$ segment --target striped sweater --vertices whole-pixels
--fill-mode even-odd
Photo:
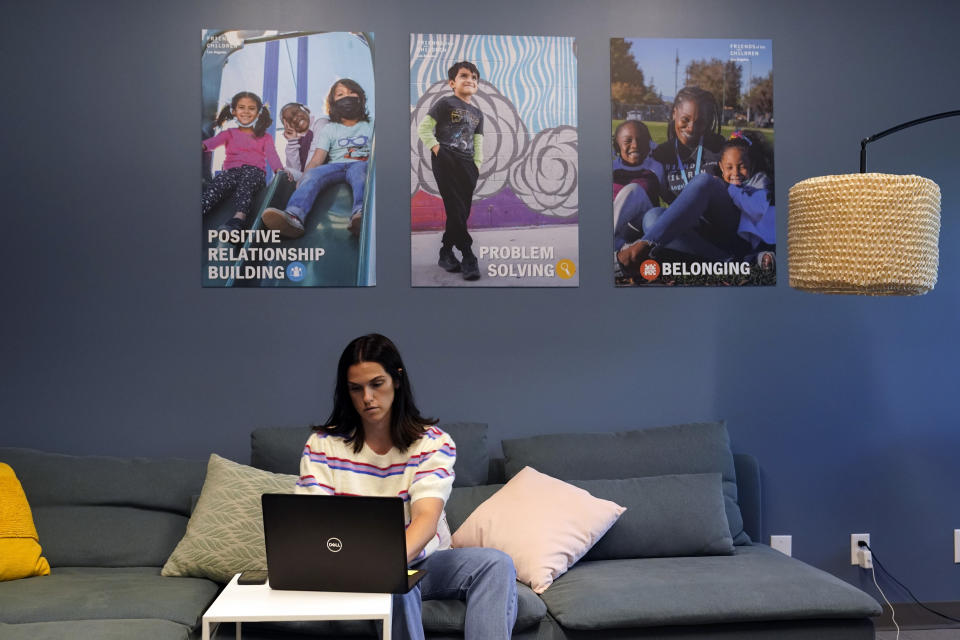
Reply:
[[[342,437],[314,432],[305,445],[300,466],[300,476],[295,489],[295,493],[329,495],[355,495],[385,497],[401,497],[404,502],[405,524],[409,525],[411,518],[411,504],[420,498],[439,498],[446,503],[453,485],[456,447],[450,435],[430,425],[424,434],[403,453],[394,448],[382,455],[375,453],[366,443],[358,454]],[[437,550],[449,548],[451,535],[445,514],[441,514],[437,534],[419,555],[421,559]]]

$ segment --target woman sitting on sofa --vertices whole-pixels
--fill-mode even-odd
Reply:
[[[451,437],[435,426],[438,420],[422,417],[415,404],[409,379],[396,346],[383,335],[371,334],[354,339],[343,352],[338,363],[333,410],[325,424],[315,427],[304,449],[296,492],[329,495],[400,496],[404,501],[407,559],[409,566],[427,571],[425,577],[408,594],[394,595],[393,637],[400,640],[425,638],[421,620],[421,600],[460,598],[466,601],[465,640],[508,640],[517,615],[516,575],[511,558],[498,550],[482,548],[450,549],[450,532],[443,509],[452,489],[456,448]]]

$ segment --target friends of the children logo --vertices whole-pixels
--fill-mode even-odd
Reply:
[[[649,259],[640,264],[640,275],[649,282],[661,277],[676,276],[749,276],[751,272],[751,265],[747,262],[695,262],[691,263],[679,262],[668,262],[660,263],[653,259]]]
[[[419,55],[422,57],[436,57],[447,52],[450,46],[448,42],[441,40],[436,40],[428,39],[421,43],[419,50]]]
[[[215,36],[208,41],[206,47],[208,51],[219,52],[225,53],[231,50],[240,48],[241,44],[236,42],[232,42],[230,38],[227,34],[222,34]]]

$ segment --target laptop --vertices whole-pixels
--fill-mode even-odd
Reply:
[[[407,593],[424,577],[425,571],[408,571],[406,560],[405,523],[402,498],[282,494],[262,494],[262,508],[269,584],[272,589],[340,592]]]

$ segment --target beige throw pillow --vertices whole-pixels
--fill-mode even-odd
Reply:
[[[261,502],[262,493],[292,493],[297,479],[295,475],[273,473],[242,465],[213,454],[209,458],[206,476],[200,497],[188,523],[185,534],[160,572],[165,576],[182,576],[205,577],[221,583],[229,582],[234,574],[247,569],[266,569]]]
[[[490,498],[480,504],[452,536],[453,547],[486,547],[498,549],[510,555],[514,562],[518,579],[540,594],[582,557],[607,531],[626,509],[613,502],[596,498],[584,490],[541,473],[530,467],[525,467]]]

